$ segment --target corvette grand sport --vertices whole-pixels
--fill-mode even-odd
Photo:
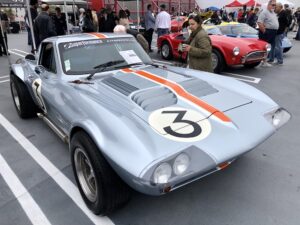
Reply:
[[[36,56],[29,55],[11,66],[10,84],[12,97],[18,115],[22,118],[40,117],[69,147],[72,167],[79,190],[88,208],[96,214],[104,215],[123,205],[129,200],[131,188],[148,195],[160,195],[165,194],[228,166],[232,162],[264,141],[289,120],[290,114],[263,93],[251,86],[233,79],[209,73],[169,66],[161,67],[153,63],[149,57],[131,35],[124,35],[93,33],[48,38],[43,41]]]
[[[244,65],[245,67],[252,68],[258,66],[263,59],[267,57],[267,53],[270,49],[270,45],[266,41],[259,40],[252,38],[235,38],[229,37],[222,35],[219,29],[215,26],[206,26],[205,29],[210,36],[213,48],[212,55],[213,69],[215,73],[219,73],[223,71],[226,66]],[[161,36],[158,38],[157,45],[160,50],[162,58],[167,59],[177,58],[186,61],[187,57],[187,52],[182,53],[178,51],[179,44],[187,40],[188,38],[188,32],[180,32]]]

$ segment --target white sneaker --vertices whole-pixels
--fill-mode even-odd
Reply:
[[[273,66],[269,63],[265,62],[262,61],[260,65],[262,67],[271,67]]]

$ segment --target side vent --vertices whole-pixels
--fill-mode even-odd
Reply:
[[[141,91],[134,94],[133,93],[132,99],[135,103],[141,107],[146,111],[153,111],[157,109],[162,108],[173,105],[177,103],[177,98],[175,94],[172,91],[165,87],[159,87],[157,88],[153,88],[149,90]]]
[[[186,91],[195,96],[200,98],[201,97],[209,95],[218,92],[217,88],[216,90],[212,85],[211,86],[208,82],[198,79],[193,78],[195,79],[190,79],[179,83]]]
[[[120,80],[116,78],[112,77],[110,77],[103,79],[102,82],[103,83],[112,88],[127,96],[131,94],[133,92],[137,90],[138,90],[138,88]]]

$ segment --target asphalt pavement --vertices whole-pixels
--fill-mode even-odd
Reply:
[[[11,97],[9,85],[9,66],[7,57],[0,57],[0,225],[25,225],[29,224],[78,225],[100,224],[131,225],[300,225],[300,142],[299,138],[300,116],[300,66],[299,62],[300,54],[300,42],[292,40],[294,47],[284,56],[284,65],[267,68],[258,67],[253,69],[247,69],[240,67],[228,70],[222,75],[233,77],[242,80],[264,92],[292,114],[292,120],[265,142],[233,163],[226,169],[160,197],[155,197],[133,192],[131,200],[127,205],[107,217],[96,216],[87,210],[77,190],[70,162],[68,148],[50,129],[47,125],[38,119],[23,120],[18,117]],[[15,62],[19,58],[25,56],[30,49],[26,42],[27,33],[8,35],[11,62]],[[175,63],[177,62],[166,62],[155,52],[150,55],[158,63]],[[290,33],[291,38],[296,33]]]

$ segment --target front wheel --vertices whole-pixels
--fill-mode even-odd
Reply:
[[[254,63],[244,64],[244,67],[249,68],[253,68],[258,66],[261,62],[256,62]]]
[[[225,63],[223,57],[219,51],[215,49],[213,49],[212,52],[212,64],[214,73],[221,73],[223,70],[225,66]]]
[[[75,134],[71,140],[70,147],[71,159],[74,175],[81,195],[87,206],[93,213],[97,214],[106,215],[127,202],[130,196],[130,190],[128,187],[118,176],[112,169],[100,152],[98,148],[90,137],[84,131],[80,131]]]
[[[162,43],[161,50],[161,55],[163,59],[168,59],[168,60],[173,58],[172,51],[172,49],[169,43],[165,41]]]

